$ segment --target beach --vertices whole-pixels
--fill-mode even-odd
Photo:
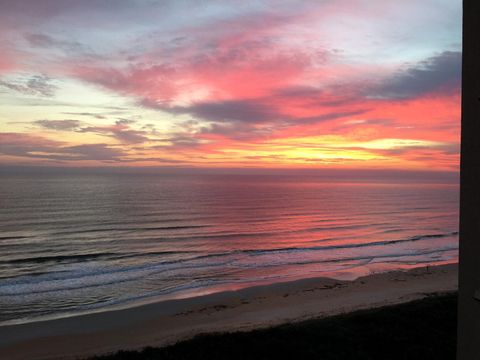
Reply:
[[[457,263],[437,266],[420,267],[405,271],[395,271],[364,276],[352,281],[339,280],[328,278],[314,278],[254,287],[184,299],[166,301],[125,309],[102,312],[51,320],[0,327],[0,359],[74,359],[129,349],[140,349],[147,346],[164,346],[205,333],[248,330],[351,312],[356,310],[373,308],[402,303],[423,298],[432,294],[457,291]]]
[[[463,31],[461,1],[238,1],[146,0],[124,1],[1,1],[0,129],[0,360],[37,359],[115,360],[246,359],[379,360],[452,359],[456,344],[460,236],[469,240],[469,224],[460,226],[460,206],[469,208],[475,197],[465,197],[460,156],[470,145],[461,144],[462,100]],[[459,299],[474,303],[477,287],[464,289],[463,279]],[[208,338],[201,352],[188,345]],[[245,335],[253,345],[236,341]],[[170,349],[176,348],[185,355],[177,356]]]

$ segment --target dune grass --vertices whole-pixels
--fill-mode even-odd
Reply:
[[[210,360],[221,359],[232,360],[263,359],[291,359],[295,360],[306,359],[353,359],[357,360],[370,359],[394,360],[399,359],[411,360],[418,359],[455,359],[457,307],[457,293],[430,296],[424,299],[404,304],[357,312],[321,319],[316,319],[264,329],[245,332],[222,333],[201,335],[187,341],[183,341],[173,345],[161,348],[146,348],[141,351],[121,351],[114,354],[90,358],[97,360],[129,360],[206,359]]]

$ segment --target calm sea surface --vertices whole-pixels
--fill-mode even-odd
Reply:
[[[458,261],[458,186],[450,184],[402,184],[366,182],[328,182],[318,178],[240,175],[222,176],[113,175],[11,176],[0,176],[0,324],[35,320],[46,317],[63,316],[166,299],[191,296],[261,284],[318,276],[351,279],[371,272]]]

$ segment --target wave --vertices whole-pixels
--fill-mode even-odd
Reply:
[[[180,269],[204,269],[210,267],[218,267],[224,265],[229,265],[230,261],[225,261],[221,263],[192,265],[166,269],[156,266],[148,265],[136,270],[141,273],[135,274],[133,269],[129,269],[107,273],[103,272],[93,272],[88,274],[88,277],[95,278],[95,282],[87,283],[82,281],[78,282],[72,281],[80,278],[65,277],[64,281],[68,281],[68,283],[54,283],[42,288],[38,286],[41,283],[49,283],[57,279],[49,279],[45,281],[36,282],[36,286],[32,288],[33,282],[5,285],[7,286],[0,286],[0,298],[24,296],[34,296],[47,293],[54,293],[60,291],[69,291],[89,289],[114,285],[135,281],[153,275],[167,271],[172,271]],[[316,264],[341,263],[348,265],[348,262],[357,261],[363,264],[370,263],[380,259],[391,259],[387,262],[400,262],[405,263],[405,261],[399,261],[398,258],[423,256],[431,254],[435,254],[457,250],[459,247],[451,246],[433,250],[427,250],[414,253],[393,253],[371,256],[370,255],[319,260],[312,260],[298,261],[282,264],[263,264],[262,268],[269,268],[281,266],[299,266]],[[120,277],[110,277],[107,275],[118,275],[123,272],[127,272],[126,276]],[[105,281],[98,281],[100,276],[107,276]],[[169,280],[174,281],[178,279],[174,277]],[[251,266],[257,268],[256,264]],[[183,277],[189,278],[187,275]],[[195,278],[190,279],[195,280]]]
[[[185,226],[172,226],[150,227],[137,227],[123,228],[119,227],[105,228],[89,229],[69,231],[57,232],[52,233],[49,235],[67,235],[72,234],[91,233],[100,232],[123,231],[147,231],[170,230],[175,230],[192,229],[209,227],[209,225],[187,225]]]
[[[67,260],[79,260],[79,261],[95,259],[114,255],[114,253],[94,253],[92,254],[85,254],[65,255],[61,255],[43,256],[37,257],[23,258],[13,259],[5,261],[0,261],[0,263],[9,263],[13,264],[24,263],[36,263],[57,262],[61,262]]]
[[[59,255],[45,256],[22,258],[7,260],[0,261],[0,264],[5,264],[12,263],[10,264],[27,263],[36,263],[59,262],[69,261],[70,262],[78,262],[86,260],[90,260],[102,258],[115,259],[122,259],[129,258],[146,256],[163,255],[172,255],[179,254],[196,253],[191,251],[154,251],[156,252],[134,253],[129,254],[121,253],[108,252],[85,254]]]
[[[15,240],[29,238],[26,236],[0,236],[0,241],[9,240]]]
[[[161,239],[171,241],[186,241],[206,239],[230,239],[250,237],[260,236],[264,237],[269,236],[277,236],[285,234],[298,234],[302,233],[338,230],[350,230],[359,229],[369,226],[366,224],[359,225],[344,225],[325,227],[317,227],[300,229],[288,230],[263,231],[247,232],[240,232],[236,233],[230,232],[212,232],[201,234],[190,234],[183,236],[162,236]],[[157,240],[160,238],[154,238],[151,240]],[[75,235],[75,232],[71,233]]]
[[[258,254],[262,254],[270,252],[284,252],[305,251],[328,250],[337,249],[358,248],[363,247],[378,246],[417,241],[425,239],[434,238],[441,238],[445,237],[454,236],[458,234],[458,232],[450,232],[452,233],[440,234],[431,234],[415,236],[410,237],[410,238],[394,240],[389,240],[373,242],[361,243],[357,243],[341,245],[329,245],[325,246],[303,247],[275,248],[277,249],[258,249],[241,250],[242,252]]]
[[[317,251],[368,247],[388,245],[406,242],[412,242],[426,239],[441,238],[458,235],[458,231],[446,233],[418,235],[403,239],[389,240],[372,242],[343,244],[302,247],[290,247],[263,249],[243,249],[230,251],[226,252],[206,254],[179,260],[162,262],[165,264],[212,258],[222,257],[239,254],[244,254],[256,256],[272,253],[287,253]],[[73,262],[103,258],[107,258],[111,260],[131,258],[137,258],[164,255],[177,255],[196,254],[201,253],[198,251],[156,251],[152,252],[122,253],[109,252],[80,254],[43,256],[13,259],[0,261],[0,264],[5,264],[60,262],[68,261]]]
[[[316,259],[299,260],[298,257],[288,257],[266,259],[259,265],[258,261],[249,262],[249,258],[274,254],[289,254],[301,252],[311,252],[385,245],[402,242],[445,237],[457,235],[458,231],[444,234],[427,234],[399,240],[383,241],[368,243],[306,247],[298,247],[267,249],[244,249],[232,251],[198,255],[198,252],[150,252],[139,254],[122,254],[114,253],[82,254],[86,256],[108,256],[115,255],[117,260],[123,256],[149,256],[167,254],[190,254],[190,257],[136,265],[132,266],[107,266],[101,267],[88,265],[66,272],[52,272],[44,276],[40,275],[35,277],[21,276],[17,278],[5,279],[0,286],[0,296],[10,296],[27,295],[67,290],[73,290],[104,286],[137,280],[165,272],[171,281],[177,271],[189,277],[189,271],[196,269],[202,269],[221,268],[225,266],[241,269],[250,268],[264,268],[279,266],[302,265],[320,263],[337,263],[390,257],[395,258],[409,256],[418,256],[459,249],[457,245],[425,250],[413,250],[403,249],[385,254],[361,254],[354,256],[339,256]],[[50,256],[43,259],[68,258],[67,256]]]

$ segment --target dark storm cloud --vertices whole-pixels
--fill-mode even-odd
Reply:
[[[273,110],[268,106],[259,102],[244,100],[232,100],[228,101],[208,102],[199,103],[186,107],[176,107],[171,110],[177,113],[187,113],[195,117],[210,121],[219,122],[236,122],[255,123],[273,120],[281,116],[281,115]]]
[[[373,90],[368,92],[367,96],[372,97],[395,99],[411,98],[428,93],[435,92],[451,92],[459,88],[461,79],[461,68],[462,56],[461,52],[444,51],[445,52],[421,62],[416,65],[398,73]]]

